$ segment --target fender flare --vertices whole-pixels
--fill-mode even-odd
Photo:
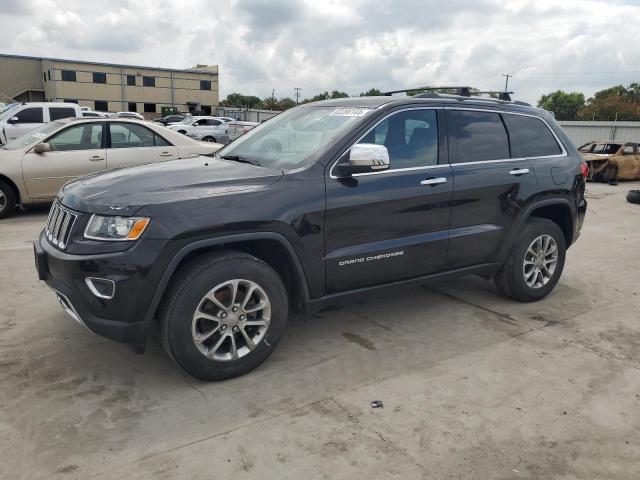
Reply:
[[[155,313],[160,303],[161,299],[180,264],[185,257],[190,253],[194,251],[227,243],[254,240],[274,240],[281,244],[287,251],[292,261],[294,271],[298,277],[301,285],[305,303],[309,302],[309,294],[307,280],[303,267],[293,247],[286,237],[280,234],[273,232],[256,232],[254,233],[249,233],[226,235],[195,241],[188,244],[179,249],[168,264],[157,286],[144,319],[144,322],[149,325],[154,319]]]
[[[516,239],[523,226],[529,219],[534,211],[539,208],[554,205],[562,205],[568,207],[571,217],[571,226],[573,231],[575,228],[575,211],[571,207],[571,202],[565,198],[554,198],[552,199],[548,199],[536,201],[527,206],[520,214],[510,230],[498,253],[497,257],[500,262],[504,262],[513,248]]]

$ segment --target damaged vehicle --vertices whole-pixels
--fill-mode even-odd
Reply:
[[[588,180],[599,182],[610,182],[620,180],[640,180],[640,157],[637,143],[629,142],[624,143],[611,141],[603,142],[592,141],[578,148],[589,168]]]

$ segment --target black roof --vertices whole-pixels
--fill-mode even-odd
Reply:
[[[427,97],[411,96],[384,96],[354,97],[324,100],[308,104],[314,106],[342,107],[378,108],[384,106],[390,106],[411,104],[440,105],[481,106],[492,108],[505,108],[510,110],[531,113],[541,113],[545,111],[522,102],[504,101],[486,97],[472,96],[473,97],[442,94],[431,94]]]

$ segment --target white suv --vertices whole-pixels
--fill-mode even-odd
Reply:
[[[6,109],[0,112],[0,144],[4,144],[21,136],[47,123],[64,118],[73,117],[77,117],[82,118],[82,112],[79,105],[71,103],[35,102],[31,103],[18,103],[9,105]]]

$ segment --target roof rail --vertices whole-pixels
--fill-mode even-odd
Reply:
[[[511,97],[514,93],[513,91],[478,91],[474,90],[469,87],[451,86],[445,86],[443,87],[423,87],[390,91],[382,94],[389,96],[393,94],[400,93],[421,92],[413,96],[416,98],[438,98],[443,95],[451,95],[451,92],[460,97],[467,97],[487,95],[492,95],[488,98],[486,97],[482,100],[491,101],[495,101],[510,102],[514,104],[531,107],[532,105],[526,102],[518,101],[513,101]]]

